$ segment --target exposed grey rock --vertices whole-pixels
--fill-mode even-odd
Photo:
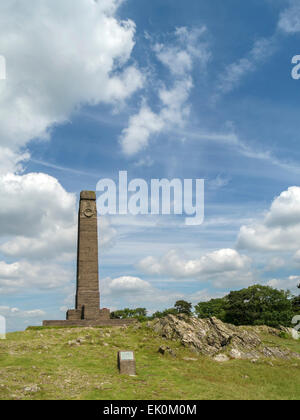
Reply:
[[[176,357],[176,354],[170,347],[162,345],[162,346],[159,347],[158,352],[162,354],[163,355],[167,354],[165,353],[172,355],[170,356]]]
[[[27,393],[36,393],[40,391],[40,387],[38,385],[34,385],[32,386],[28,386],[24,388],[24,391]]]
[[[216,361],[221,363],[226,362],[230,360],[228,356],[225,355],[227,354],[218,354],[220,355],[216,355],[213,359]]]
[[[238,327],[230,324],[226,324],[216,318],[200,319],[193,317],[189,317],[183,314],[176,316],[170,314],[163,318],[154,320],[147,325],[162,337],[171,340],[180,340],[183,345],[192,349],[200,354],[212,357],[219,355],[221,360],[225,354],[228,359],[243,359],[256,360],[262,357],[286,359],[293,358],[300,358],[300,354],[294,353],[287,349],[267,347],[263,346],[259,333],[268,331],[268,333],[275,335],[275,330],[280,336],[280,330],[271,329],[269,333],[269,327]],[[162,349],[167,346],[161,346]]]

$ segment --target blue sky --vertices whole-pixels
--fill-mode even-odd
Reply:
[[[76,234],[76,216],[79,192],[85,189],[95,190],[98,179],[105,178],[117,179],[119,171],[127,170],[129,179],[178,178],[205,179],[205,222],[200,226],[184,227],[183,218],[172,216],[110,216],[99,219],[100,253],[100,277],[102,306],[113,308],[145,306],[151,311],[172,306],[178,297],[196,303],[256,283],[266,284],[296,292],[300,265],[299,115],[299,97],[300,81],[291,77],[292,57],[300,53],[300,7],[298,1],[278,0],[228,1],[126,0],[78,0],[75,5],[69,0],[34,0],[28,4],[18,0],[19,8],[12,7],[9,0],[3,0],[0,7],[0,52],[7,62],[7,79],[0,82],[0,189],[3,202],[0,212],[0,313],[7,317],[10,329],[21,329],[29,324],[39,324],[42,319],[63,319],[65,310],[74,306]]]

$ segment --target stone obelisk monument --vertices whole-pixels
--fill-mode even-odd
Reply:
[[[77,260],[77,284],[75,306],[75,310],[69,310],[67,313],[67,320],[93,320],[101,318],[109,319],[110,315],[107,309],[100,310],[99,274],[98,273],[98,245],[97,222],[96,193],[91,191],[83,191],[80,195],[80,199],[78,221],[78,237]]]
[[[75,309],[67,311],[67,321],[44,321],[43,326],[90,326],[113,325],[122,325],[132,322],[132,320],[128,320],[110,319],[110,312],[108,308],[100,309],[99,273],[98,266],[98,239],[96,197],[95,191],[81,191],[80,198],[78,220],[77,268],[77,281],[76,288]]]

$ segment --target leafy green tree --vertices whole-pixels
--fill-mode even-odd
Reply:
[[[151,318],[153,319],[158,318],[162,318],[170,314],[175,315],[179,314],[176,308],[170,308],[163,311],[158,311],[154,313],[153,314]]]
[[[192,304],[184,300],[178,300],[175,304],[174,306],[178,313],[187,314],[185,315],[191,316],[192,314]]]
[[[273,327],[277,327],[281,325],[286,326],[291,326],[291,321],[293,317],[293,308],[291,299],[291,295],[289,291],[277,290],[271,287],[258,285],[254,285],[246,289],[232,292],[226,297],[226,302],[225,309],[226,313],[225,317],[225,321],[236,325],[267,325]]]
[[[226,312],[225,308],[226,304],[226,299],[224,298],[220,298],[218,299],[211,299],[210,301],[206,302],[199,302],[195,307],[195,311],[198,318],[206,318],[215,317],[225,322]]]
[[[300,312],[300,296],[295,296],[292,300],[293,311],[296,313]]]
[[[293,297],[292,302],[293,310],[296,314],[299,313],[300,313],[300,295],[298,296]],[[297,287],[300,289],[300,283]]]
[[[144,308],[140,308],[132,309],[126,308],[122,310],[118,310],[111,313],[111,318],[114,319],[120,319],[135,318],[140,320],[141,321],[145,319],[147,319],[147,310]]]

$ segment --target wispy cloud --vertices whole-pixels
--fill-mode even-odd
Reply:
[[[300,32],[300,4],[298,0],[289,0],[289,7],[284,10],[280,15],[278,26],[279,29],[289,34],[293,34],[299,32]]]
[[[243,79],[250,73],[255,71],[257,67],[267,61],[274,53],[277,47],[275,37],[268,38],[262,38],[256,41],[255,42],[250,52],[240,59],[228,65],[221,74],[217,81],[215,93],[212,98],[213,102],[219,99],[220,96],[227,94],[239,86]]]
[[[123,152],[128,156],[135,155],[148,146],[151,136],[158,134],[167,130],[171,127],[183,127],[190,113],[190,106],[188,101],[193,85],[191,73],[194,62],[198,60],[204,67],[209,60],[210,56],[207,45],[202,39],[206,31],[205,27],[198,29],[194,29],[190,31],[186,27],[176,28],[175,35],[176,42],[173,44],[156,44],[153,48],[157,58],[162,64],[168,68],[174,87],[168,88],[161,82],[157,93],[160,105],[160,112],[154,112],[149,106],[145,97],[138,113],[132,116],[129,121],[128,127],[123,130],[120,140]]]

